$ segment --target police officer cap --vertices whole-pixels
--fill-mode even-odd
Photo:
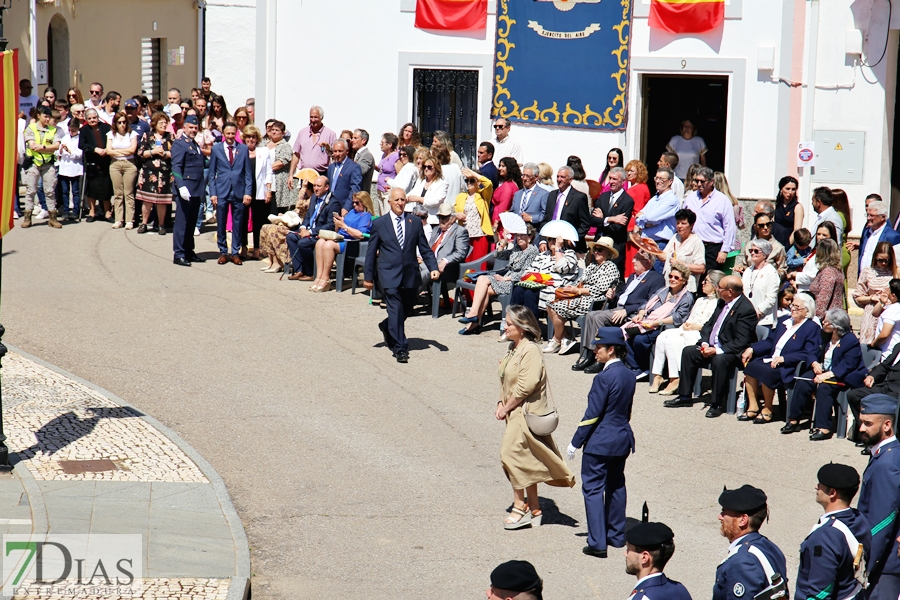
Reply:
[[[840,464],[829,463],[821,467],[817,474],[818,482],[826,487],[837,489],[853,489],[858,487],[860,483],[860,478],[858,472],[851,466]]]
[[[731,490],[724,488],[718,500],[722,508],[744,514],[753,514],[765,507],[767,501],[767,497],[763,491],[750,485],[744,485],[737,489]]]
[[[870,414],[893,415],[897,412],[898,400],[891,396],[884,394],[873,394],[862,398],[861,414]]]
[[[626,542],[634,546],[649,549],[653,549],[664,543],[668,543],[672,541],[674,537],[674,533],[669,527],[662,523],[654,522],[643,522],[634,526],[626,532]]]
[[[184,123],[187,124],[199,125],[199,123],[198,118],[194,115],[190,115],[185,118]]]
[[[542,586],[541,580],[532,564],[527,561],[513,560],[502,564],[495,568],[491,574],[490,578],[492,587],[499,589],[517,592],[523,592],[537,589]]]
[[[625,342],[624,335],[621,329],[617,327],[600,327],[594,342],[600,345],[613,345],[624,346]]]

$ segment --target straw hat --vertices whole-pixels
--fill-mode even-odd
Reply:
[[[614,244],[613,240],[609,237],[603,236],[591,242],[587,242],[587,245],[593,250],[594,246],[599,246],[609,251],[612,258],[618,258],[619,252],[614,248]]]

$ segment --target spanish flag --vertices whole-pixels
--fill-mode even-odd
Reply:
[[[415,28],[448,31],[461,31],[482,30],[486,29],[487,13],[487,0],[417,0],[415,19]]]
[[[18,81],[18,74],[17,49],[0,52],[0,106],[2,106],[2,116],[0,116],[0,144],[2,148],[0,155],[2,162],[0,166],[0,239],[13,228],[13,209],[16,191],[17,147]]]
[[[716,28],[723,22],[725,5],[724,0],[651,0],[649,19],[649,26],[677,34],[686,33],[700,33],[709,31]]]

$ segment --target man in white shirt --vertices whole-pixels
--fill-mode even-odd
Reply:
[[[86,109],[93,108],[99,112],[103,105],[103,95],[104,89],[103,85],[98,82],[95,82],[90,85],[89,92],[89,96],[84,103]]]
[[[39,100],[36,94],[32,94],[33,87],[29,79],[22,79],[19,83],[19,111],[23,112],[27,118],[29,118],[31,109],[37,106]]]
[[[816,232],[820,224],[826,221],[830,221],[834,224],[837,234],[838,239],[836,241],[840,247],[841,243],[842,245],[844,224],[840,214],[832,207],[834,199],[832,193],[829,188],[823,186],[815,189],[813,193],[812,206],[817,215],[810,233],[814,234],[810,245],[815,248],[816,236]]]
[[[505,157],[513,157],[520,166],[523,164],[523,152],[519,143],[512,139],[509,134],[510,130],[510,122],[504,118],[499,118],[494,121],[493,127],[495,134],[495,139],[493,140],[494,150],[492,161],[499,168],[500,160]]]
[[[118,92],[110,91],[106,96],[103,107],[98,110],[98,116],[101,121],[112,127],[112,122],[121,105],[121,96]]]

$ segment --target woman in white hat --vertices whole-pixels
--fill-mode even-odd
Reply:
[[[568,330],[567,321],[583,315],[592,310],[594,301],[604,299],[608,289],[615,286],[620,276],[618,268],[611,260],[619,256],[611,237],[602,237],[588,244],[592,249],[591,254],[593,261],[585,268],[580,279],[573,285],[559,288],[560,295],[571,296],[567,299],[562,299],[546,304],[547,315],[554,328],[554,338],[548,341],[542,352],[565,354],[578,343]]]

